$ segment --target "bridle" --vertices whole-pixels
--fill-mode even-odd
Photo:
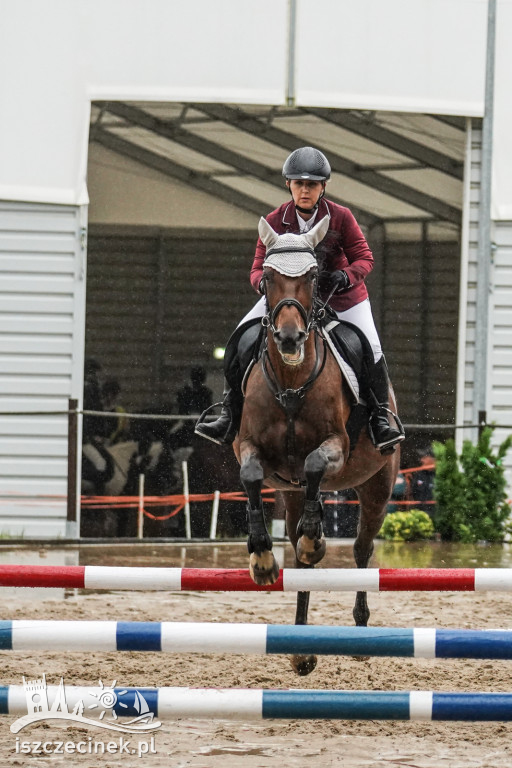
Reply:
[[[301,481],[296,472],[296,443],[295,420],[303,404],[306,394],[312,387],[324,369],[327,356],[327,346],[325,338],[319,331],[319,322],[325,315],[325,304],[319,304],[317,296],[318,282],[315,278],[311,307],[308,311],[300,301],[292,297],[285,297],[278,302],[274,308],[270,308],[266,291],[264,288],[267,312],[261,321],[262,326],[270,330],[273,334],[277,332],[275,324],[280,311],[286,306],[293,306],[298,310],[305,327],[304,345],[312,329],[315,334],[315,361],[312,369],[305,383],[297,389],[289,388],[283,388],[279,382],[278,375],[268,354],[268,333],[265,340],[261,356],[261,366],[267,385],[286,415],[287,426],[286,441],[286,449],[291,478],[291,482],[295,485],[299,485]]]
[[[273,309],[269,308],[267,296],[265,291],[265,296],[267,309],[267,313],[262,318],[261,323],[264,327],[268,328],[274,333],[278,332],[275,325],[277,317],[282,309],[286,306],[294,306],[298,311],[304,324],[306,336],[304,341],[306,341],[312,328],[316,325],[316,317],[313,303],[309,313],[300,301],[292,297],[287,297],[280,300]]]

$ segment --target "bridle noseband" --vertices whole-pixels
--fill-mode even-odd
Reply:
[[[269,308],[266,292],[265,293],[267,308],[267,314],[262,318],[261,323],[263,326],[269,328],[274,334],[278,332],[275,325],[277,317],[283,307],[288,306],[294,306],[298,311],[304,324],[306,336],[305,341],[308,337],[311,329],[316,322],[316,318],[314,308],[315,304],[313,300],[312,309],[308,312],[300,301],[291,297],[284,298],[279,301],[273,309]]]

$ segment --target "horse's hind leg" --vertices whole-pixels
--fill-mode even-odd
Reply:
[[[249,568],[252,579],[259,585],[273,584],[277,580],[279,573],[279,567],[272,552],[272,540],[268,532],[265,521],[261,493],[263,481],[263,468],[255,452],[251,452],[242,456],[240,477],[248,496],[247,510],[248,532]]]
[[[360,503],[360,516],[356,538],[354,544],[354,557],[357,568],[367,568],[374,549],[374,540],[382,525],[386,512],[386,507],[392,491],[396,475],[394,468],[395,460],[394,455],[390,460],[378,473],[356,489]],[[357,626],[367,626],[370,613],[367,602],[367,593],[363,591],[357,591],[353,614],[354,619]]]
[[[298,538],[297,531],[297,525],[303,511],[304,501],[304,494],[300,491],[295,492],[285,492],[280,495],[285,500],[287,529],[291,544],[296,552]],[[317,656],[310,654],[306,655],[302,654],[292,655],[290,660],[292,667],[297,674],[301,676],[307,675],[313,671],[317,664]],[[310,592],[297,592],[297,598],[295,622],[296,625],[307,625]],[[304,564],[295,558],[295,568],[311,568],[314,566]]]

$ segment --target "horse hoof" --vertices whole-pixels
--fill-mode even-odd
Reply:
[[[252,580],[257,584],[261,586],[274,584],[277,580],[279,576],[279,565],[275,559],[272,551],[267,551],[261,554],[251,553],[249,563],[249,569]]]
[[[325,554],[326,548],[326,541],[324,537],[320,539],[310,539],[304,536],[301,536],[297,544],[296,551],[296,558],[302,563],[309,565],[313,565],[321,561]]]
[[[314,655],[297,655],[290,658],[291,666],[298,676],[307,676],[317,667],[317,657]]]

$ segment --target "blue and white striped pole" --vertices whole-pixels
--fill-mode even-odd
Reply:
[[[512,721],[512,693],[454,693],[424,691],[402,692],[359,691],[230,689],[142,688],[115,688],[113,698],[117,700],[113,708],[117,716],[132,717],[137,713],[129,703],[142,695],[151,713],[158,719],[179,718],[243,720],[286,719],[395,720]],[[105,689],[65,686],[66,701],[69,712],[82,700],[89,717],[99,716],[101,710],[100,701]],[[0,686],[0,715],[18,716],[27,714],[26,694],[23,686]],[[58,686],[47,686],[49,706],[57,695]]]
[[[195,622],[148,622],[8,620],[0,622],[0,650],[84,652],[145,651],[173,653],[299,654],[386,656],[429,658],[457,658],[512,659],[512,630],[471,630],[415,628],[355,627],[289,625],[199,623]]]

